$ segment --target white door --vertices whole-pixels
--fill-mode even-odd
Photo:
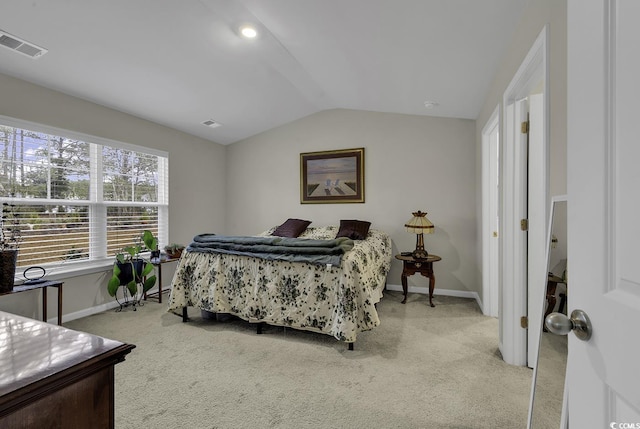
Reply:
[[[538,335],[535,334],[542,323],[540,312],[545,291],[547,275],[546,245],[547,239],[548,207],[546,203],[548,191],[547,171],[548,167],[546,142],[544,136],[545,132],[543,94],[538,93],[529,95],[529,101],[528,174],[527,188],[528,204],[526,216],[528,220],[527,247],[527,313],[530,328],[527,332],[527,366],[533,367],[538,355]]]
[[[582,308],[590,318],[593,326],[593,337],[587,342],[579,341],[574,334],[569,334],[568,389],[569,425],[573,428],[640,428],[640,141],[637,125],[640,119],[640,1],[634,0],[568,0],[568,285],[569,311]]]
[[[499,199],[499,147],[500,109],[496,108],[489,120],[482,129],[482,183],[482,209],[483,225],[482,229],[483,261],[483,314],[499,318],[499,240],[498,236],[499,226],[499,214],[500,210]]]
[[[491,130],[489,142],[489,179],[490,183],[489,196],[489,209],[490,211],[488,232],[490,230],[488,259],[489,265],[490,300],[491,306],[490,315],[497,318],[499,315],[499,253],[499,215],[500,209],[499,196],[499,122],[498,120],[495,127]]]

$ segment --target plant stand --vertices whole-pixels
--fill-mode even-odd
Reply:
[[[114,311],[119,312],[128,307],[134,308],[132,309],[136,312],[138,307],[144,306],[144,303],[142,301],[142,293],[137,293],[133,296],[125,284],[120,286],[123,291],[122,299],[118,299],[117,293],[115,297],[120,307]]]

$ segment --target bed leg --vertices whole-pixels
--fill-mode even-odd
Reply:
[[[257,334],[262,334],[262,330],[264,323],[265,322],[259,322],[257,325],[257,331],[256,329]]]
[[[354,343],[352,342],[350,343],[348,343],[348,349],[349,351],[353,351],[354,349]]]
[[[183,323],[188,321],[187,307],[185,305],[182,310],[182,319]]]

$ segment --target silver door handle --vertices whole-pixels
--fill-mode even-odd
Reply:
[[[570,318],[561,313],[550,313],[545,319],[545,325],[549,331],[557,335],[566,335],[573,330],[577,338],[584,341],[588,341],[591,337],[592,333],[592,325],[588,316],[584,311],[577,309],[572,312]]]

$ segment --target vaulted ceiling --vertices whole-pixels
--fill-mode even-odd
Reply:
[[[67,0],[2,0],[0,4],[0,31],[49,50],[35,59],[0,46],[0,72],[174,128],[222,144],[229,144],[324,109],[339,108],[474,119],[479,112],[492,79],[528,0]],[[239,36],[238,28],[247,22],[254,25],[259,35],[250,41]],[[211,119],[222,125],[213,129],[201,123]]]

